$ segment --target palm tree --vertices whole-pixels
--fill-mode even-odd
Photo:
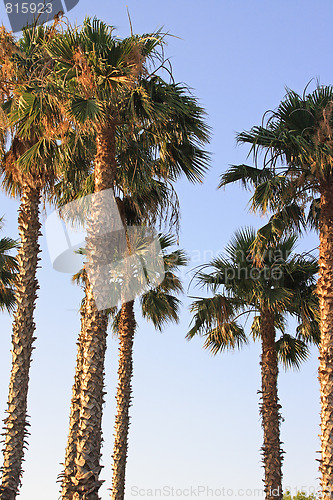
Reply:
[[[5,434],[4,459],[2,470],[2,483],[0,487],[0,498],[4,500],[12,500],[16,498],[22,473],[22,464],[27,433],[27,401],[30,364],[34,338],[35,324],[33,319],[38,287],[36,276],[39,249],[38,238],[40,233],[39,206],[42,194],[46,192],[52,184],[55,177],[54,154],[57,146],[55,134],[59,132],[59,120],[53,109],[51,95],[43,85],[45,76],[50,70],[50,59],[43,50],[43,44],[54,32],[54,27],[47,28],[41,27],[24,30],[22,38],[17,42],[2,26],[0,34],[1,42],[0,64],[1,80],[0,90],[1,108],[1,162],[0,166],[4,188],[10,195],[19,196],[21,201],[18,220],[20,239],[18,258],[18,271],[15,296],[17,304],[14,315],[13,332],[12,369],[10,382]],[[8,132],[12,133],[10,148],[6,150]]]
[[[0,310],[6,310],[9,312],[13,311],[15,304],[14,286],[18,268],[17,258],[7,253],[18,247],[16,240],[6,237],[0,238]],[[0,220],[0,229],[3,229],[3,216]]]
[[[155,161],[152,159],[151,152],[140,140],[143,134],[139,134],[135,141],[123,140],[117,140],[117,158],[120,164],[124,165],[125,169],[118,169],[116,183],[117,204],[122,215],[124,227],[152,226],[158,221],[164,221],[164,226],[177,227],[178,221],[178,199],[169,181],[157,180],[146,175],[145,170],[151,171]],[[77,274],[74,279],[79,279],[85,292],[85,296],[81,308],[81,330],[78,342],[78,350],[71,405],[70,424],[66,453],[64,472],[62,476],[62,498],[71,498],[75,489],[76,460],[77,452],[77,438],[80,420],[80,410],[82,393],[81,385],[85,338],[85,324],[88,280],[86,272]],[[91,194],[93,187],[93,180],[92,175],[88,176],[84,173],[78,176],[72,170],[68,170],[60,183],[56,186],[57,198],[57,204],[61,207],[74,199],[80,199],[83,195]],[[126,461],[126,449],[125,451],[125,459],[118,463],[114,476],[121,478],[117,480],[118,486],[124,480]],[[101,419],[95,429],[95,453],[100,455],[101,440]],[[133,304],[122,308],[122,321],[127,323],[126,314],[133,318]],[[133,340],[135,329],[133,328],[129,330]],[[100,405],[102,406],[104,392],[100,396]],[[139,243],[131,240],[131,247]],[[106,324],[104,335],[106,342]],[[139,229],[138,236],[143,233]],[[131,374],[126,377],[130,380]],[[142,249],[142,241],[139,239]],[[176,259],[176,253],[172,255]],[[127,431],[121,427],[123,432]]]
[[[267,246],[261,261],[261,267],[257,267],[250,250],[257,235],[253,229],[245,229],[237,232],[227,247],[224,255],[218,257],[203,267],[211,268],[210,273],[200,269],[196,274],[198,284],[212,292],[214,297],[200,298],[194,301],[191,307],[193,315],[193,325],[186,337],[190,339],[197,334],[205,336],[205,347],[215,354],[226,349],[237,349],[249,341],[239,320],[244,315],[254,315],[251,330],[252,337],[260,339],[262,347],[261,364],[262,387],[261,392],[261,412],[264,437],[262,451],[265,474],[264,485],[267,500],[282,499],[282,454],[280,438],[280,417],[277,384],[279,357],[287,365],[293,364],[297,366],[308,354],[307,342],[312,341],[319,343],[318,324],[316,320],[317,304],[314,294],[317,265],[315,258],[291,255],[296,243],[296,236],[283,237],[279,242]],[[286,317],[287,312],[297,318],[299,324],[295,337],[287,333]],[[276,342],[276,333],[278,329],[283,335]]]
[[[134,312],[134,300],[123,303],[113,323],[113,328],[119,337],[119,355],[117,399],[117,412],[115,426],[115,437],[113,457],[113,478],[111,499],[116,500],[123,500],[125,491],[125,477],[128,447],[129,413],[131,402],[133,366],[133,346],[136,323]],[[143,317],[153,323],[156,329],[160,331],[171,321],[178,322],[178,317],[180,302],[176,295],[183,291],[182,284],[177,274],[179,268],[187,264],[187,259],[184,252],[178,249],[170,253],[166,253],[171,246],[175,244],[175,240],[168,236],[161,236],[160,241],[164,263],[164,278],[160,285],[156,286],[151,285],[147,291],[139,298]]]
[[[117,169],[126,170],[128,165],[117,162],[117,142],[127,141],[132,131],[131,142],[135,144],[139,136],[150,156],[151,169],[145,168],[138,173],[142,184],[152,178],[173,181],[183,174],[192,182],[201,181],[207,166],[208,155],[201,147],[208,139],[207,128],[203,120],[203,111],[184,87],[173,83],[167,84],[153,72],[149,71],[148,65],[161,60],[157,49],[163,45],[163,37],[159,32],[142,36],[132,36],[123,40],[115,39],[112,28],[97,20],[86,19],[81,30],[69,30],[52,41],[47,49],[55,62],[53,77],[61,84],[60,100],[64,95],[70,118],[82,133],[93,132],[96,145],[93,174],[95,194],[108,189],[116,191]],[[75,492],[83,497],[88,490],[92,498],[96,498],[100,483],[98,478],[100,470],[100,439],[96,440],[96,429],[100,429],[102,409],[103,375],[106,340],[106,312],[97,310],[92,288],[99,277],[89,275],[95,282],[86,286],[85,348],[82,370],[88,375],[82,378],[82,394],[77,445]],[[106,223],[102,216],[103,206],[94,206],[94,215],[87,242],[87,254],[105,258],[106,248],[96,248],[93,236]]]
[[[63,474],[61,474],[62,482],[62,498],[71,498],[75,490],[75,476],[77,472],[76,460],[77,456],[77,440],[80,423],[81,399],[84,395],[82,391],[82,380],[85,375],[83,366],[84,352],[86,344],[86,316],[87,290],[89,283],[86,271],[84,269],[72,278],[75,282],[81,284],[85,294],[81,307],[81,329],[77,344],[78,348],[74,381],[72,393],[69,432]],[[125,225],[137,224],[144,224],[149,217],[149,212],[154,212],[150,219],[154,219],[160,212],[168,210],[168,205],[172,199],[168,187],[159,181],[151,181],[151,185],[141,186],[140,194],[125,195],[122,191],[122,199],[117,197],[118,206],[122,206],[122,211],[126,214]],[[94,429],[95,435],[94,451],[95,455],[100,457],[102,438],[101,420],[102,411],[97,425]],[[58,199],[58,204],[62,205],[65,200],[69,201],[72,190],[69,186],[67,178],[65,191],[63,181],[57,186],[57,190],[63,199]],[[89,177],[84,180],[83,188],[75,195],[88,194],[92,184]],[[101,326],[104,327],[104,338],[106,343],[107,333],[107,323]],[[104,392],[101,392],[99,404],[102,409]],[[107,317],[114,312],[114,308],[107,311]],[[132,315],[133,311],[128,307],[125,311]],[[127,321],[122,308],[123,321]],[[101,367],[102,376],[104,376],[104,367]],[[140,241],[141,247],[145,247],[144,242]],[[119,196],[122,190],[117,188]],[[163,257],[167,264],[167,256]],[[131,334],[134,338],[134,328]],[[136,242],[131,240],[131,245]],[[122,178],[121,173],[118,180]],[[127,179],[122,179],[124,183]],[[143,232],[139,230],[139,235]],[[174,221],[174,217],[170,218]],[[106,345],[102,346],[106,349]]]
[[[255,247],[265,246],[265,239],[272,237],[279,237],[283,230],[290,228],[298,231],[307,226],[319,229],[320,244],[319,249],[319,275],[317,291],[320,305],[320,325],[321,333],[319,374],[321,401],[321,454],[320,469],[323,500],[331,499],[331,489],[333,482],[333,449],[331,445],[331,438],[333,431],[333,416],[331,411],[333,394],[333,314],[332,310],[333,296],[332,284],[333,280],[333,180],[332,164],[333,154],[332,131],[333,118],[332,111],[333,87],[318,87],[313,93],[300,95],[290,89],[276,111],[271,113],[266,123],[238,135],[238,142],[251,144],[251,150],[254,154],[255,168],[243,165],[233,167],[222,176],[221,186],[236,181],[241,181],[245,187],[251,186],[255,189],[252,201],[252,209],[272,213],[270,222],[260,231]],[[258,167],[260,151],[264,152],[262,169]]]
[[[134,337],[137,327],[134,311],[134,299],[123,304],[118,308],[113,308],[107,311],[108,319],[113,331],[119,337],[119,355],[117,399],[117,412],[115,426],[115,437],[113,457],[113,477],[112,498],[124,498],[125,486],[125,477],[128,447],[129,413],[132,397],[133,357],[133,349]],[[170,248],[175,244],[175,240],[172,236],[160,235],[159,239],[164,265],[164,276],[162,281],[157,287],[152,283],[143,284],[145,290],[139,298],[143,318],[153,323],[156,329],[162,331],[169,322],[178,322],[178,315],[181,301],[175,296],[183,292],[181,280],[177,275],[178,270],[188,262],[184,251],[178,249],[170,252]],[[78,350],[76,370],[71,407],[70,426],[70,431],[66,454],[65,472],[63,480],[63,489],[62,494],[64,498],[71,498],[73,490],[69,476],[74,473],[76,453],[75,439],[78,429],[80,402],[82,359],[82,351],[84,347],[85,329],[85,297],[81,305],[81,329],[78,342]],[[140,233],[136,242],[138,255],[144,260],[149,240],[145,242]],[[73,282],[81,285],[84,291],[88,282],[85,269],[73,276]],[[100,396],[103,400],[103,392]]]
[[[169,225],[174,227],[178,225],[178,199],[169,182],[150,178],[145,173],[145,169],[151,171],[154,164],[151,157],[151,152],[137,139],[131,141],[127,136],[127,140],[117,140],[117,161],[125,168],[117,170],[116,186],[117,204],[122,214],[127,214],[123,221],[126,226],[140,225],[149,223],[153,225],[158,220],[163,220],[165,225]],[[77,469],[75,461],[77,457],[77,438],[79,427],[82,391],[81,386],[84,349],[86,332],[85,327],[86,310],[85,305],[87,301],[86,290],[89,283],[86,271],[74,275],[74,281],[82,285],[85,295],[81,307],[81,329],[77,344],[78,348],[76,365],[71,404],[69,431],[64,464],[64,472],[59,476],[62,480],[62,498],[71,498],[75,486],[73,482]],[[77,167],[66,170],[63,174],[61,180],[55,187],[55,195],[53,199],[61,210],[68,203],[92,193],[94,188],[93,172],[87,176],[87,171],[81,168],[81,172]],[[89,166],[89,156],[93,159],[94,151],[94,143],[88,140],[77,149],[75,158],[75,165],[79,167],[83,159]],[[100,436],[94,446],[96,455],[100,453],[102,437],[101,420],[99,420],[98,427],[94,427],[95,437]],[[102,393],[100,403],[102,407],[104,393]],[[105,324],[104,336],[106,341],[107,333]],[[73,151],[75,144],[69,148]],[[81,158],[82,151],[86,152]]]

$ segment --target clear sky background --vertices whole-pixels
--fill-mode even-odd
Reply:
[[[332,48],[333,44],[332,18],[333,6],[332,1],[286,0],[237,0],[168,0],[164,2],[149,0],[82,0],[69,14],[70,22],[82,22],[85,15],[96,16],[117,27],[120,38],[129,34],[126,4],[130,10],[134,31],[140,34],[161,27],[180,38],[169,38],[166,53],[171,59],[175,80],[187,83],[206,109],[213,134],[210,149],[213,153],[211,170],[202,186],[191,186],[185,180],[178,183],[182,217],[180,243],[192,259],[189,269],[207,260],[223,249],[236,229],[243,225],[261,226],[263,220],[248,213],[247,203],[250,195],[237,186],[217,191],[220,174],[231,164],[245,162],[248,149],[235,145],[235,133],[259,124],[265,111],[276,107],[285,93],[285,85],[301,93],[309,80],[318,78],[322,84],[331,84],[333,80]],[[188,342],[184,339],[190,319],[188,309],[189,299],[184,298],[180,324],[168,327],[163,334],[156,333],[152,327],[140,320],[135,342],[134,365],[134,394],[127,477],[126,500],[138,497],[137,488],[148,494],[148,489],[166,486],[182,489],[204,486],[236,498],[255,497],[254,488],[261,488],[263,471],[260,456],[262,434],[258,410],[260,382],[260,345],[251,345],[241,351],[213,357],[202,349],[201,339]],[[57,273],[52,269],[48,256],[43,228],[41,268],[38,273],[40,287],[36,318],[37,328],[29,395],[30,435],[21,494],[21,500],[57,500],[59,488],[55,478],[61,470],[68,429],[69,407],[76,352],[76,340],[80,325],[78,312],[82,292],[70,283],[70,276]],[[281,431],[284,451],[284,486],[309,490],[318,486],[319,414],[319,388],[317,378],[317,353],[314,349],[311,359],[297,372],[280,372],[279,391],[284,419]],[[107,394],[104,417],[103,479],[102,498],[108,498],[112,475],[111,468],[117,363],[117,340],[109,336],[106,369]],[[10,347],[11,321],[8,315],[2,313],[0,337],[0,415],[4,415],[11,362]],[[0,215],[5,215],[7,236],[17,237],[17,202],[0,195]],[[309,235],[300,243],[299,250],[310,249],[318,245],[317,235]],[[4,8],[0,5],[0,20],[9,27]],[[240,489],[249,490],[241,496]],[[190,279],[185,275],[185,287]],[[213,497],[201,494],[202,499]]]

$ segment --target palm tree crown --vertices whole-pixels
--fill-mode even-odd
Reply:
[[[315,293],[315,277],[318,267],[316,259],[299,255],[290,256],[295,247],[296,236],[288,236],[281,239],[279,245],[273,244],[267,248],[262,260],[262,266],[258,267],[251,253],[251,249],[257,233],[252,229],[245,229],[237,232],[225,250],[225,255],[216,258],[195,274],[198,284],[214,293],[213,298],[201,298],[193,302],[191,309],[194,314],[193,325],[188,334],[188,339],[197,334],[204,334],[206,338],[205,345],[215,354],[224,349],[239,347],[247,342],[247,337],[239,319],[245,315],[254,314],[250,335],[258,339],[260,311],[264,308],[274,311],[276,327],[287,339],[285,313],[289,313],[296,317],[299,323],[296,335],[297,341],[294,345],[301,355],[307,351],[306,341],[319,342],[318,317],[318,307]],[[204,268],[211,268],[211,272],[204,272]]]
[[[333,87],[319,87],[311,94],[301,96],[290,90],[275,112],[271,112],[265,125],[254,127],[248,132],[244,132],[238,135],[238,141],[251,144],[251,151],[254,155],[255,167],[244,165],[234,166],[222,175],[220,187],[239,180],[246,187],[253,186],[252,209],[271,213],[270,221],[259,231],[252,250],[258,254],[270,239],[278,239],[285,229],[299,231],[307,227],[318,229],[320,238],[319,257],[319,274],[317,290],[320,308],[320,326],[321,332],[319,376],[321,395],[321,460],[320,465],[323,500],[331,499],[331,485],[333,481],[333,456],[331,442],[333,430],[333,419],[331,409],[333,398],[333,313],[332,309],[333,297],[333,175],[332,167],[333,149],[332,136],[333,124]],[[260,158],[259,153],[263,153],[263,168],[257,168]]]
[[[318,302],[315,295],[315,275],[318,267],[315,258],[292,255],[296,240],[295,236],[288,236],[266,246],[265,254],[261,256],[259,268],[252,253],[252,247],[257,235],[253,229],[245,229],[237,232],[226,249],[225,255],[218,257],[203,267],[195,276],[199,285],[213,293],[212,297],[196,299],[192,304],[193,324],[187,335],[188,340],[198,334],[205,337],[205,347],[215,354],[226,349],[236,349],[247,343],[248,339],[240,318],[245,315],[253,317],[250,333],[254,339],[260,339],[262,346],[261,366],[262,380],[262,398],[261,411],[264,434],[264,443],[262,449],[265,472],[265,484],[266,500],[282,499],[282,455],[280,439],[280,418],[277,389],[278,358],[287,366],[298,366],[308,355],[308,342],[319,343],[318,314]],[[286,313],[295,317],[299,323],[295,335],[290,335],[287,331]],[[276,331],[281,331],[281,337],[276,342]],[[210,268],[211,272],[205,272],[204,268]]]
[[[286,227],[297,231],[308,226],[319,229],[319,209],[321,192],[333,179],[332,161],[333,155],[332,129],[333,123],[332,104],[333,96],[333,87],[319,87],[311,94],[301,96],[292,90],[288,90],[286,96],[275,111],[266,114],[266,124],[254,127],[249,131],[237,134],[237,142],[251,145],[249,156],[252,152],[256,166],[234,165],[222,175],[219,187],[235,182],[241,182],[243,187],[255,190],[251,199],[251,208],[255,211],[272,214],[268,224],[258,232],[258,237],[264,238],[280,234]],[[258,166],[262,159],[262,169]]]

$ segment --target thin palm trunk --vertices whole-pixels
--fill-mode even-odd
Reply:
[[[321,319],[321,342],[320,344],[319,369],[320,393],[321,397],[321,461],[320,466],[322,494],[322,500],[333,499],[333,182],[322,186],[321,194],[320,233],[319,274],[318,287],[318,291]]]
[[[16,294],[17,306],[14,318],[12,341],[12,368],[9,389],[8,405],[5,432],[4,459],[2,470],[2,484],[0,488],[0,500],[14,500],[18,492],[22,470],[22,466],[28,426],[27,417],[27,402],[30,368],[34,337],[35,325],[33,316],[36,303],[38,285],[36,274],[40,251],[38,239],[40,233],[39,210],[40,194],[39,189],[24,185],[18,221],[21,243],[18,255],[19,269],[16,287]]]
[[[77,344],[77,355],[74,382],[72,389],[72,394],[70,415],[69,424],[69,431],[65,456],[64,470],[62,480],[61,492],[62,498],[70,498],[73,493],[73,483],[72,478],[74,478],[76,469],[75,462],[77,450],[76,449],[76,444],[79,424],[80,410],[81,381],[82,379],[83,353],[86,333],[85,322],[86,313],[85,302],[84,302],[81,308],[81,328]]]
[[[106,349],[107,327],[107,316],[105,312],[97,310],[92,285],[87,281],[86,293],[85,342],[83,350],[80,408],[79,422],[77,431],[74,488],[74,496],[63,496],[63,498],[99,500],[98,490],[103,482],[99,480],[102,436],[102,410],[104,399],[104,365]],[[95,193],[113,188],[116,171],[115,148],[115,128],[111,126],[105,126],[100,128],[97,135],[97,148],[95,160]],[[95,216],[92,221],[92,226],[90,230],[91,240],[87,239],[87,247],[91,245],[90,254],[101,262],[107,260],[108,249],[103,246],[94,243],[94,235],[104,228],[99,227],[104,218],[101,214],[104,208],[98,200],[93,208]],[[98,287],[98,282],[93,285]]]
[[[266,500],[282,500],[282,454],[280,438],[280,416],[277,390],[278,364],[275,342],[274,314],[265,307],[261,314],[260,325],[262,344],[261,370],[262,380],[262,400],[261,409],[262,423],[264,434],[264,441],[262,449],[263,458],[265,473],[265,481],[264,479]]]
[[[101,468],[100,464],[102,436],[101,430],[104,381],[104,364],[106,348],[107,316],[104,312],[97,311],[91,287],[88,283],[86,290],[87,303],[86,308],[85,330],[86,334],[82,352],[82,361],[80,395],[80,408],[79,421],[77,429],[76,449],[74,487],[74,495],[71,491],[69,496],[65,498],[97,500],[99,489],[102,483],[99,479]]]
[[[129,418],[129,409],[131,405],[131,397],[132,389],[131,384],[133,369],[133,347],[135,328],[134,305],[134,300],[123,304],[121,309],[118,332],[119,336],[119,357],[118,380],[118,385],[116,398],[117,402],[117,412],[115,424],[115,437],[113,457],[113,477],[112,492],[111,496],[113,500],[123,500],[125,489],[125,478],[128,444]]]

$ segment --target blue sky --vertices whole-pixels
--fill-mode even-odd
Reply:
[[[333,83],[333,69],[330,55],[333,39],[331,24],[333,6],[330,1],[282,1],[170,0],[166,2],[126,0],[89,2],[82,0],[68,15],[70,21],[80,23],[85,15],[96,16],[117,27],[120,38],[129,34],[126,4],[130,11],[134,32],[150,32],[162,26],[176,37],[169,37],[166,52],[171,61],[175,80],[187,83],[208,112],[208,122],[212,129],[212,167],[203,185],[194,186],[182,179],[177,186],[182,212],[180,244],[192,258],[192,267],[204,262],[224,248],[235,230],[243,225],[261,226],[262,220],[247,211],[248,194],[236,186],[222,191],[216,189],[220,175],[229,164],[246,162],[247,148],[236,146],[235,133],[259,123],[265,111],[276,107],[288,87],[300,92],[312,78],[323,84]],[[140,320],[135,342],[134,367],[134,396],[128,466],[126,500],[135,499],[138,487],[144,490],[166,486],[182,489],[201,485],[216,489],[233,490],[233,498],[256,495],[239,493],[239,489],[250,490],[262,487],[262,468],[259,454],[262,438],[258,409],[260,382],[259,360],[260,345],[251,345],[242,351],[213,357],[202,349],[200,338],[188,343],[184,338],[189,324],[188,301],[185,297],[180,324],[167,328],[163,334],[155,333],[152,327]],[[31,427],[21,499],[58,499],[58,488],[55,481],[64,457],[79,318],[77,311],[82,293],[70,283],[70,276],[57,273],[52,269],[48,256],[43,228],[41,267],[39,271],[40,288],[36,317],[37,328],[29,397],[29,411]],[[283,447],[286,452],[284,463],[284,485],[306,489],[317,487],[319,438],[319,397],[317,375],[317,354],[314,349],[311,359],[297,372],[280,373],[279,389],[283,415],[282,434]],[[103,478],[106,482],[101,491],[105,499],[111,484],[111,466],[117,361],[117,342],[110,334],[106,365],[106,382],[107,392],[104,420]],[[4,415],[10,366],[10,318],[3,313],[1,320],[0,355],[0,415]],[[5,216],[7,234],[16,238],[18,202],[0,195],[1,207],[0,214]],[[300,244],[300,250],[314,248],[318,243],[316,235],[309,235]],[[0,21],[9,26],[4,9],[0,6]],[[201,493],[203,499],[212,497]]]

